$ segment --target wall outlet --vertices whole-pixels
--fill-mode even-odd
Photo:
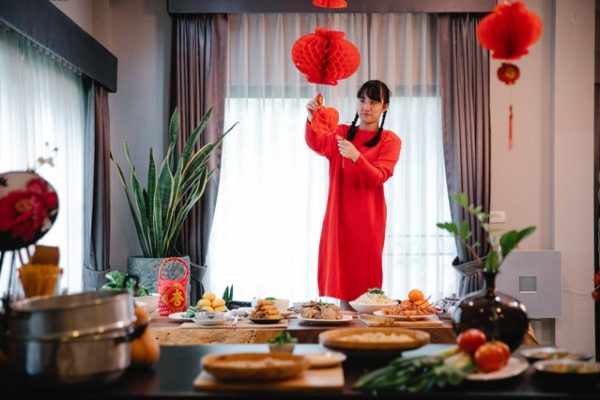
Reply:
[[[504,211],[490,211],[490,214],[489,223],[494,224],[506,223],[506,212]]]

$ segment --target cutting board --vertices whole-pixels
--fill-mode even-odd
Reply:
[[[389,326],[393,327],[416,328],[430,328],[443,327],[444,325],[443,321],[436,319],[428,319],[412,321],[408,321],[396,320],[392,318],[388,317],[382,317],[366,314],[361,314],[359,317],[359,321],[365,325],[370,327],[372,326],[376,327]]]
[[[296,390],[311,391],[341,391],[344,385],[344,378],[343,371],[341,366],[330,368],[308,369],[300,376],[296,378],[282,381],[270,382],[259,381],[257,382],[234,382],[218,381],[209,373],[203,370],[193,383],[196,390],[213,391],[288,391]]]
[[[206,326],[197,324],[193,322],[185,322],[180,325],[179,329],[276,329],[287,328],[288,324],[288,319],[283,319],[276,323],[270,324],[257,324],[247,319],[239,319],[237,326],[232,326],[230,322],[225,323],[220,325]]]

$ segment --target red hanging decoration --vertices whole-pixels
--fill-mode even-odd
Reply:
[[[324,8],[336,8],[340,9],[342,8],[346,8],[348,4],[346,0],[313,0],[313,6]]]
[[[352,43],[344,38],[344,32],[325,29],[318,26],[313,33],[301,36],[295,43],[292,49],[292,60],[294,64],[300,71],[306,75],[306,79],[312,83],[332,85],[337,85],[337,81],[349,77],[357,70],[360,63],[360,54],[356,46]]]
[[[339,120],[339,113],[335,108],[323,106],[323,97],[320,93],[317,97],[317,102],[320,107],[316,110],[313,113],[311,124],[312,129],[317,133],[323,135],[327,135],[332,133],[337,127]]]
[[[498,4],[492,13],[482,19],[477,28],[477,39],[482,46],[492,51],[492,58],[496,59],[515,60],[520,58],[528,53],[528,48],[540,39],[542,31],[542,21],[537,15],[527,10],[525,4],[520,1],[509,3]],[[520,75],[519,67],[511,63],[502,63],[497,72],[498,79],[508,85],[515,84]],[[513,131],[513,109],[512,101],[509,107],[509,149],[512,149]]]

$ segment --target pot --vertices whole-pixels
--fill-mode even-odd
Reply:
[[[133,326],[136,319],[133,308],[133,297],[127,290],[88,292],[59,296],[48,296],[24,300],[10,304],[5,315],[6,331],[3,335],[3,344],[9,368],[17,377],[23,378],[29,383],[57,386],[84,383],[104,383],[112,381],[119,377],[130,364],[130,340],[142,334],[145,324],[135,332]]]

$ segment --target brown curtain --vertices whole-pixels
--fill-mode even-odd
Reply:
[[[482,206],[483,212],[490,212],[490,168],[491,160],[489,84],[489,58],[488,51],[481,47],[476,40],[476,28],[481,17],[465,14],[440,15],[439,24],[439,33],[443,139],[447,182],[449,194],[463,192],[468,196],[470,203]],[[459,292],[461,296],[480,289],[483,285],[481,267],[473,262],[473,258],[462,244],[457,242],[457,257],[452,265],[461,273]],[[450,198],[452,220],[458,223],[466,218],[474,235],[470,240],[471,244],[480,242],[479,255],[486,255],[489,248],[486,241],[485,232],[478,225],[474,217],[469,216]]]
[[[181,114],[181,126],[178,152],[182,150],[181,145],[198,124],[205,113],[212,107],[212,115],[201,138],[200,145],[214,140],[223,132],[227,58],[227,15],[207,14],[206,15],[184,16],[175,18],[175,86],[176,102]],[[215,151],[209,162],[209,168],[214,171],[203,196],[199,202],[192,210],[182,229],[180,250],[181,254],[191,256],[191,299],[192,305],[200,296],[202,291],[201,280],[204,275],[208,242],[214,214],[220,175],[221,149]]]
[[[86,233],[88,237],[85,243],[83,280],[84,290],[93,290],[102,286],[105,282],[105,274],[109,269],[110,223],[110,176],[109,172],[110,138],[110,125],[108,99],[108,91],[103,87],[97,84],[94,89],[93,116],[93,135],[91,131],[86,137],[94,137],[87,148],[93,156],[93,171],[86,175],[86,181],[94,184],[92,189],[86,187],[86,208],[86,221],[91,221],[86,226]],[[89,196],[90,192],[92,196],[90,200]]]

